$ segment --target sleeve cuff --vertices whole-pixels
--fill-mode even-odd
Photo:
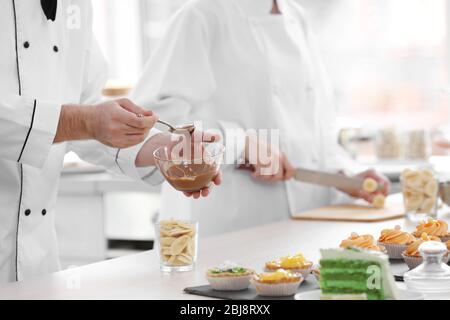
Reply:
[[[140,180],[144,182],[152,185],[156,185],[162,183],[164,179],[159,170],[156,166],[149,168],[137,168],[135,164],[136,158],[139,152],[145,143],[155,135],[159,133],[159,131],[155,129],[151,129],[150,133],[146,139],[141,143],[132,147],[124,149],[116,149],[115,162],[121,172],[125,175],[135,180]]]
[[[228,164],[234,163],[236,165],[241,165],[245,163],[244,154],[246,142],[246,134],[243,128],[234,122],[224,121],[220,121],[219,123],[224,133],[223,136],[224,136],[226,148],[225,153],[225,163]]]
[[[23,163],[37,167],[43,167],[48,157],[51,147],[53,144],[59,121],[61,104],[52,102],[34,100],[30,122],[30,126],[24,141],[21,152],[17,161]]]

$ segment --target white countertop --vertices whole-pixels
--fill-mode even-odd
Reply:
[[[22,282],[3,285],[0,289],[0,299],[202,299],[200,297],[182,293],[185,287],[206,284],[204,274],[206,269],[219,264],[226,260],[231,260],[260,271],[265,262],[278,256],[301,251],[307,258],[316,262],[319,258],[319,248],[337,247],[342,239],[346,237],[353,231],[360,233],[372,233],[377,237],[382,228],[389,227],[399,224],[407,230],[411,230],[415,228],[410,222],[403,220],[394,220],[376,223],[323,222],[315,221],[296,221],[292,220],[231,233],[200,240],[198,263],[195,271],[168,275],[162,274],[159,269],[159,260],[156,250],[115,259],[26,280]]]

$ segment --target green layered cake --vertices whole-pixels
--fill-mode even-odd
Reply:
[[[397,299],[398,298],[395,281],[391,272],[387,255],[379,252],[371,251],[355,248],[348,249],[325,249],[321,250],[320,270],[320,284],[323,299],[360,299],[365,298],[372,300]]]

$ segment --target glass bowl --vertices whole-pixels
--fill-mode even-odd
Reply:
[[[164,146],[159,148],[154,152],[154,156],[156,164],[165,178],[175,190],[186,192],[196,192],[211,185],[212,181],[218,174],[223,161],[224,147],[221,143],[213,142],[209,143],[190,143],[188,148],[179,144],[174,147]]]

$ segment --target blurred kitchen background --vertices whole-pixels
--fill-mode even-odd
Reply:
[[[374,167],[386,173],[394,182],[404,166],[432,166],[439,171],[445,171],[450,162],[445,147],[448,142],[450,119],[449,89],[450,57],[450,3],[444,0],[298,0],[307,10],[320,41],[323,57],[334,85],[337,106],[339,111],[340,142],[363,166]],[[68,153],[61,185],[57,225],[63,266],[80,265],[153,248],[153,221],[157,218],[159,206],[159,188],[151,188],[105,172],[101,169],[83,163],[73,154]],[[106,57],[110,63],[110,79],[104,91],[106,97],[124,96],[137,80],[144,64],[161,37],[172,14],[188,0],[93,0],[95,33]]]

